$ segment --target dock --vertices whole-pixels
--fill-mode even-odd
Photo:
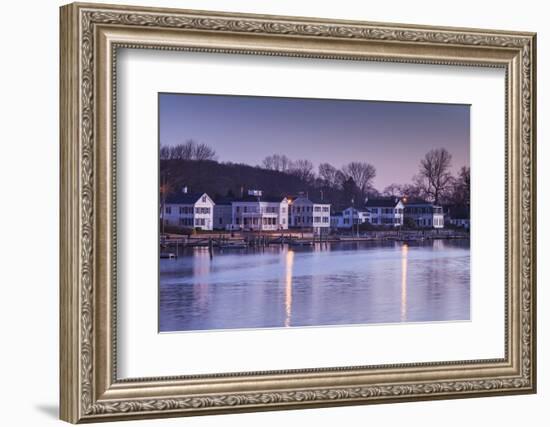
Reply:
[[[440,239],[469,239],[469,233],[458,230],[435,230],[401,230],[369,231],[358,234],[344,233],[321,235],[315,235],[310,232],[292,230],[281,232],[223,232],[219,233],[211,232],[187,236],[177,235],[163,236],[160,241],[160,257],[164,259],[176,259],[178,254],[186,248],[203,248],[208,249],[212,257],[214,248],[221,250],[243,250],[249,248],[260,248],[272,245],[288,245],[294,247],[305,247],[320,243],[324,244],[346,242],[395,242],[412,243]]]

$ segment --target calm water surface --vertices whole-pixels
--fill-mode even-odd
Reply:
[[[220,329],[284,327],[402,322],[462,320],[470,320],[470,255],[469,242],[460,240],[436,240],[423,243],[405,244],[397,242],[383,243],[333,243],[304,248],[292,248],[272,245],[264,249],[216,250],[211,260],[207,248],[191,248],[176,260],[160,259],[160,332]]]

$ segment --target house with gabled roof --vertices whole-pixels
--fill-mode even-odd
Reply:
[[[288,229],[288,206],[289,202],[286,197],[274,197],[264,196],[261,190],[249,190],[247,195],[231,202],[232,208],[232,228],[253,231],[271,231],[284,230]]]
[[[406,200],[404,212],[406,218],[411,218],[415,223],[417,227],[426,228],[432,228],[439,229],[444,227],[444,215],[443,208],[440,206],[424,200],[416,199]]]
[[[366,209],[362,210],[357,209],[353,207],[348,207],[348,208],[331,216],[331,227],[334,229],[351,229],[365,223],[370,223],[370,213]]]
[[[404,212],[404,205],[400,198],[394,197],[390,197],[386,198],[369,198],[366,200],[365,207],[369,213],[370,217],[370,222],[374,225],[379,225],[391,227],[398,227],[403,225]]]
[[[311,228],[315,234],[326,234],[330,229],[330,215],[331,205],[320,199],[312,198],[304,195],[300,195],[291,201],[290,207],[289,226],[296,228]]]
[[[205,193],[191,193],[187,191],[187,187],[184,187],[181,192],[168,195],[161,205],[161,219],[165,225],[194,228],[205,230],[213,230],[213,212],[215,204],[213,200]]]

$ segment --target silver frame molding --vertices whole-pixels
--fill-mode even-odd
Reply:
[[[72,423],[299,408],[528,393],[536,392],[536,210],[535,83],[536,35],[532,33],[330,20],[77,3],[61,7],[60,72],[61,199],[60,206],[60,349],[61,419]],[[506,70],[506,150],[505,275],[505,357],[501,359],[260,372],[163,378],[118,379],[116,365],[116,59],[118,48],[181,50],[235,54],[291,56],[349,60],[499,67]]]

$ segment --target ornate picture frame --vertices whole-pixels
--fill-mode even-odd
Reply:
[[[60,292],[60,349],[61,419],[72,423],[269,410],[531,393],[536,392],[536,115],[536,35],[531,33],[359,22],[76,3],[61,7],[60,122],[61,147]],[[118,48],[172,50],[388,62],[499,67],[505,69],[506,139],[505,269],[505,358],[497,359],[277,371],[121,380],[117,379],[116,290],[117,246],[116,223],[116,64]]]

